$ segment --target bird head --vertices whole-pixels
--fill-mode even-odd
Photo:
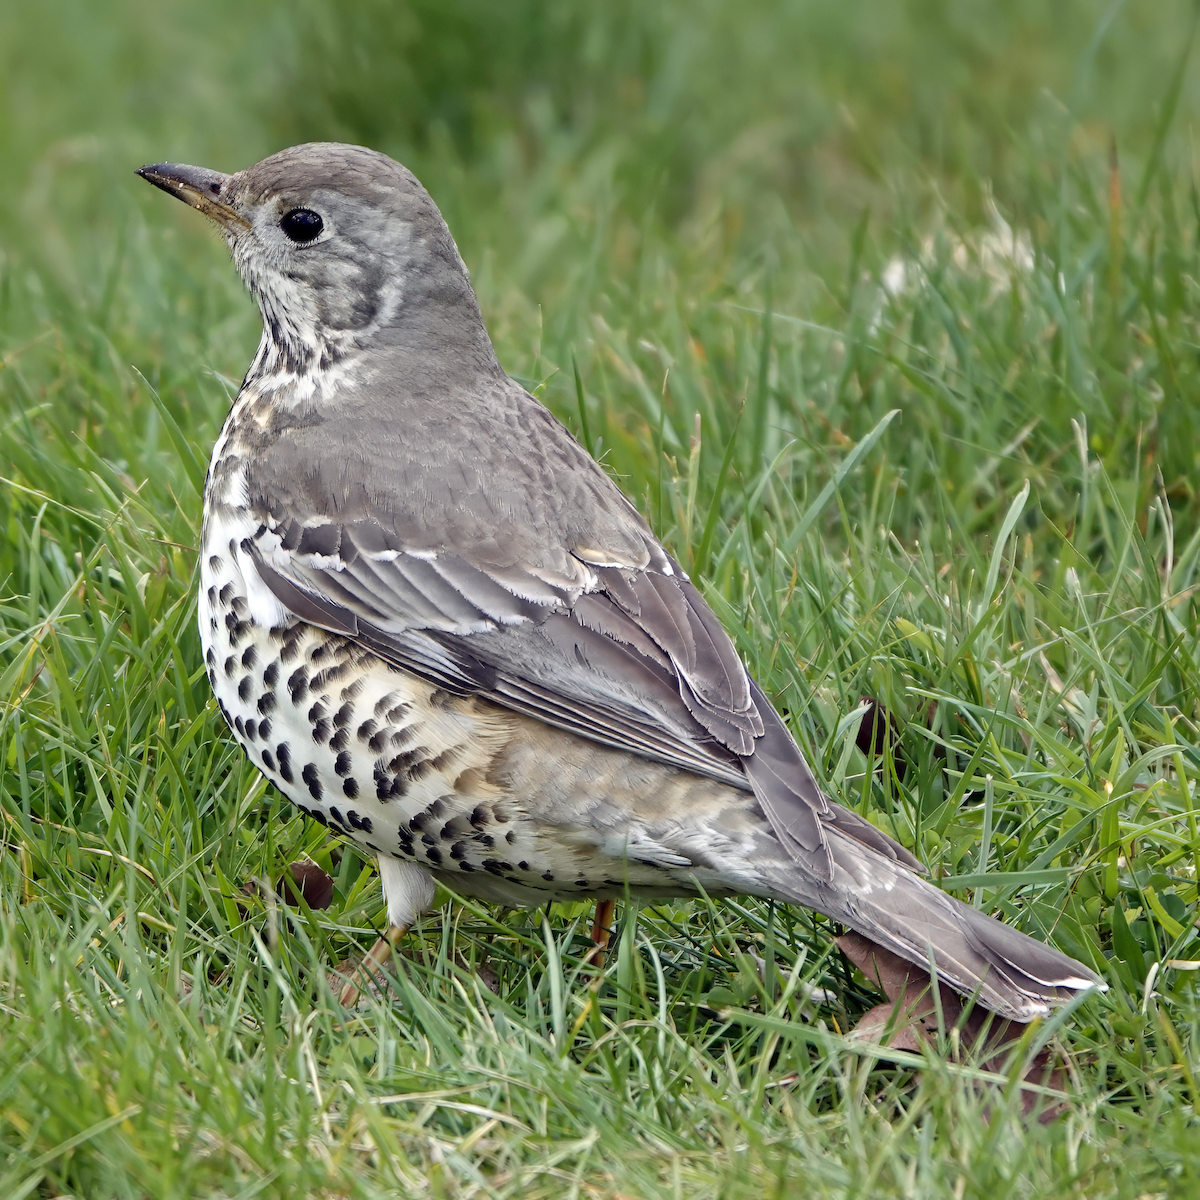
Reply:
[[[229,246],[236,267],[259,305],[264,324],[263,344],[251,373],[299,376],[328,367],[357,352],[398,348],[419,359],[423,344],[495,361],[465,267],[437,206],[412,173],[389,157],[362,147],[330,143],[312,143],[289,148],[233,175],[186,165],[163,163],[141,167],[136,174],[207,215],[216,223]]]

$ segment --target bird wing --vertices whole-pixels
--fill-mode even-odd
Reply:
[[[295,617],[354,639],[381,657],[454,694],[473,694],[593,741],[662,761],[754,793],[784,847],[818,876],[828,879],[831,869],[824,826],[831,823],[879,852],[919,869],[915,859],[868,823],[827,800],[778,714],[747,673],[731,641],[703,597],[647,532],[645,565],[607,561],[603,552],[589,548],[570,554],[568,570],[491,569],[449,550],[414,549],[369,515],[353,521],[321,520],[308,513],[303,519],[269,517],[242,544],[271,593]]]

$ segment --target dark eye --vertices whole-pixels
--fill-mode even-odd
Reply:
[[[283,216],[280,222],[280,227],[287,237],[294,242],[300,244],[309,243],[319,236],[323,228],[323,221],[319,214],[311,210],[301,208],[290,211]]]

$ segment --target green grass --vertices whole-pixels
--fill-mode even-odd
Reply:
[[[1095,0],[688,4],[476,3],[83,6],[60,1],[1,12],[0,402],[0,1196],[111,1197],[1094,1197],[1193,1196],[1200,1187],[1200,1002],[1196,919],[1200,759],[1200,235],[1193,145],[1200,115],[1190,3]],[[703,587],[834,794],[899,836],[960,896],[1096,965],[1111,989],[1034,1031],[1025,1052],[1051,1038],[1071,1067],[1066,1114],[1045,1127],[1021,1116],[1019,1091],[954,1055],[864,1054],[841,1035],[876,998],[833,949],[826,921],[752,901],[627,908],[601,985],[582,971],[587,912],[501,913],[446,898],[407,940],[391,1001],[344,1016],[326,985],[326,969],[369,941],[384,918],[374,870],[267,789],[233,745],[207,692],[194,625],[195,552],[204,461],[259,334],[255,312],[202,221],[134,180],[133,166],[167,157],[233,170],[289,142],[325,135],[368,141],[412,164],[442,204],[468,261],[504,363],[591,445]],[[294,911],[244,891],[303,854],[334,872],[332,908]],[[861,697],[876,697],[896,715],[902,763],[868,761],[854,745]]]

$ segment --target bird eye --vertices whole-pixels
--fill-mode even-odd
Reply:
[[[323,221],[319,214],[311,210],[301,208],[287,212],[280,221],[280,228],[290,240],[298,244],[309,243],[319,236],[323,229]]]

